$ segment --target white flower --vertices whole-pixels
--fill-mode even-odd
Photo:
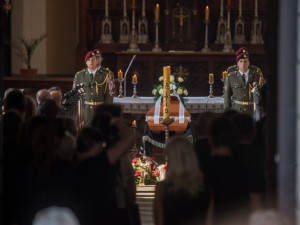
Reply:
[[[185,80],[181,77],[178,77],[178,82],[181,83]]]
[[[159,81],[163,81],[163,76],[160,76],[159,79]]]
[[[181,95],[183,93],[183,89],[182,88],[178,88],[177,93],[179,95]]]
[[[188,92],[186,88],[184,91],[184,95],[187,96],[188,94]]]
[[[162,95],[163,93],[163,89],[159,89],[159,94]]]
[[[173,84],[170,84],[170,90],[173,90]]]
[[[170,75],[170,82],[174,82],[175,78],[174,75]]]
[[[152,92],[153,95],[156,95],[157,93],[157,89],[153,89]]]

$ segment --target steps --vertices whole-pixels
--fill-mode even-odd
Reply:
[[[153,210],[153,206],[155,195],[155,185],[146,185],[144,186],[137,186],[136,199],[136,203],[138,204],[139,208],[140,217],[141,225],[154,225]]]

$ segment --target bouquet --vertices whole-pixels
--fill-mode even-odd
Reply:
[[[182,103],[184,104],[185,100],[185,97],[188,96],[188,92],[186,88],[183,85],[184,79],[181,77],[177,77],[177,81],[174,76],[175,75],[170,75],[170,92],[171,96],[173,96],[177,93]],[[154,89],[152,90],[152,94],[154,97],[154,101],[156,102],[163,93],[163,76],[160,76],[158,80],[160,81],[160,84],[156,84],[154,85]]]
[[[135,184],[137,185],[142,184],[149,185],[153,185],[160,181],[164,176],[166,167],[165,165],[159,166],[157,162],[154,161],[155,157],[149,158],[151,157],[146,156],[142,156],[138,157],[136,156],[138,155],[134,154],[132,156],[132,164],[134,172]],[[161,176],[161,173],[163,173],[163,176]]]

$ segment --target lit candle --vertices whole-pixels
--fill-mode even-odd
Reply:
[[[132,77],[132,81],[133,83],[137,83],[137,75],[135,73]]]
[[[132,123],[132,127],[135,128],[136,128],[136,121],[135,119]]]
[[[209,8],[210,7],[206,6],[205,13],[205,21],[208,22],[209,20]]]
[[[163,67],[163,119],[169,119],[170,117],[170,74],[171,74],[170,70],[170,66],[165,66],[167,67]]]
[[[120,69],[118,73],[118,79],[121,80],[123,79],[123,73]]]
[[[210,73],[209,76],[209,83],[213,83],[214,81],[214,77],[213,73]]]
[[[159,19],[159,4],[156,4],[155,16],[155,20],[158,21]]]
[[[222,78],[225,82],[226,78],[227,72],[225,71],[223,71]]]

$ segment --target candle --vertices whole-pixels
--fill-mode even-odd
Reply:
[[[209,8],[210,7],[206,6],[205,13],[205,21],[208,22],[209,20]]]
[[[123,79],[123,73],[120,69],[118,73],[118,79],[121,80]]]
[[[228,6],[230,6],[231,2],[231,0],[228,0]]]
[[[137,75],[135,73],[132,77],[132,83],[137,83]]]
[[[135,6],[135,0],[132,0],[132,6]]]
[[[134,128],[138,127],[136,125],[136,121],[135,119],[132,123],[132,127]]]
[[[158,21],[159,19],[159,4],[156,4],[155,16],[155,20]]]
[[[170,117],[170,74],[171,74],[170,70],[170,66],[165,66],[167,67],[163,67],[163,119],[169,119]]]
[[[214,81],[214,77],[213,73],[210,73],[209,76],[209,83],[213,83]]]
[[[223,71],[222,78],[225,82],[226,78],[227,72],[225,71]]]

